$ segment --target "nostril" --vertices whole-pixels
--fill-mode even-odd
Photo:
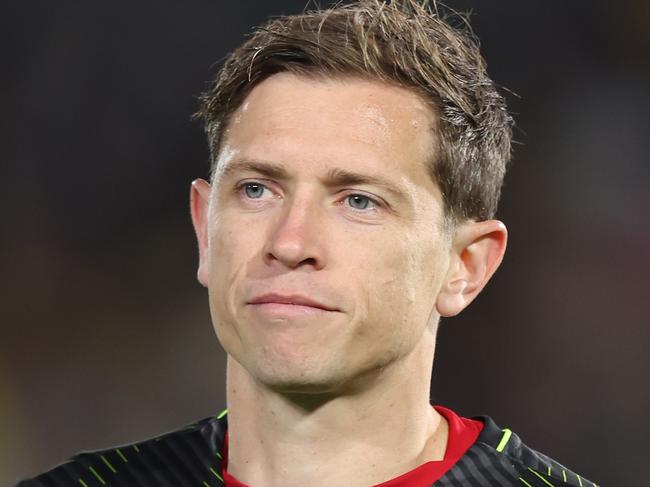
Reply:
[[[289,268],[294,269],[306,266],[311,267],[317,268],[320,264],[320,260],[315,257],[300,258],[299,256],[292,257],[285,254],[280,253],[276,252],[267,252],[265,260],[266,260],[267,264],[271,264],[274,261],[280,262]]]
[[[316,259],[314,258],[308,258],[301,261],[299,265],[308,265],[315,266],[316,264]]]

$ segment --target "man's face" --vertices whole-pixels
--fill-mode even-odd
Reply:
[[[438,318],[434,304],[448,268],[450,242],[444,231],[441,193],[427,171],[426,161],[431,159],[436,116],[415,93],[389,85],[356,79],[318,80],[281,73],[257,85],[234,115],[225,135],[221,159],[215,173],[209,205],[208,246],[200,279],[209,286],[210,307],[215,330],[225,350],[259,382],[283,392],[334,392],[409,355],[423,339],[433,340]]]

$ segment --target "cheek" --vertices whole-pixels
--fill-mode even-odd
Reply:
[[[209,286],[211,299],[215,301],[215,305],[222,309],[232,303],[233,297],[228,295],[237,289],[236,283],[240,281],[247,265],[252,244],[250,236],[243,234],[241,230],[232,224],[226,216],[215,221],[210,232],[210,263]]]
[[[238,316],[237,303],[241,288],[240,284],[247,269],[248,257],[248,249],[245,245],[251,241],[246,235],[242,235],[240,230],[230,224],[227,218],[223,217],[215,221],[210,230],[209,243],[210,247],[209,278],[208,282],[210,310],[214,329],[221,344],[228,353],[234,356],[239,356],[241,338],[237,330]]]
[[[241,217],[228,211],[223,211],[219,216],[213,219],[213,224],[210,229],[210,239],[211,267],[215,269],[218,273],[222,273],[247,260],[252,249],[256,244],[256,240],[262,240],[259,231],[254,231],[257,225],[246,224],[242,221]]]
[[[386,334],[403,333],[411,328],[415,332],[425,326],[433,308],[442,273],[440,249],[427,242],[423,244],[421,238],[410,238],[402,234],[401,238],[391,241],[385,240],[382,250],[368,267],[365,274],[369,276],[368,297],[368,311],[371,316],[371,322],[378,322],[384,324],[377,330]]]

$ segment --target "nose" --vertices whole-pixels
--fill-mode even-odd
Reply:
[[[325,230],[321,213],[317,204],[306,197],[296,198],[292,201],[287,201],[274,225],[271,226],[271,233],[267,241],[264,254],[266,263],[270,265],[279,264],[293,270],[305,266],[311,267],[316,270],[321,269],[325,264],[324,246]]]

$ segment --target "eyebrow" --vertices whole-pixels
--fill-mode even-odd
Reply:
[[[218,171],[220,178],[226,177],[237,172],[255,172],[272,179],[284,180],[289,179],[288,172],[283,165],[267,162],[245,160],[243,161],[236,161],[229,164],[220,171]]]
[[[365,174],[355,172],[340,168],[335,168],[328,171],[325,181],[325,185],[329,187],[335,187],[349,185],[372,185],[384,189],[398,198],[403,199],[406,193],[398,186],[386,179],[376,176]]]
[[[340,168],[334,168],[329,170],[323,181],[324,186],[331,188],[349,185],[369,185],[378,187],[384,189],[398,198],[405,199],[405,191],[397,185],[388,180],[381,177],[356,172]],[[283,165],[269,162],[244,160],[242,161],[237,161],[227,165],[222,171],[220,177],[225,177],[233,173],[250,171],[255,172],[265,177],[278,180],[286,180],[290,179],[289,171]]]

